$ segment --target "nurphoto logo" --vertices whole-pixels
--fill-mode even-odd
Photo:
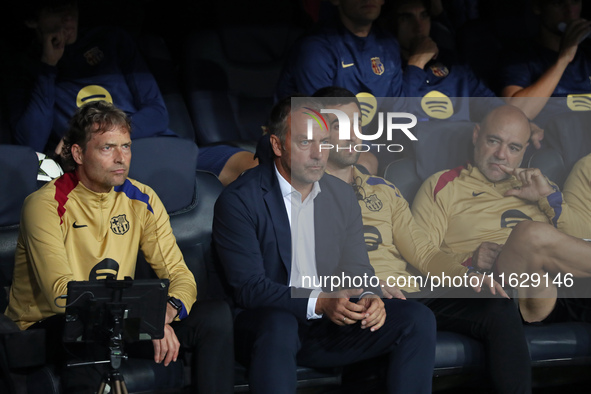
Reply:
[[[366,152],[370,150],[372,146],[376,148],[378,152],[383,148],[391,152],[400,152],[404,149],[401,144],[365,143],[368,141],[375,141],[382,137],[385,130],[387,141],[393,141],[393,133],[396,131],[402,131],[410,141],[417,141],[416,136],[410,131],[417,123],[417,119],[414,114],[403,112],[389,112],[385,113],[381,112],[377,113],[378,119],[378,126],[377,131],[373,134],[363,134],[360,129],[359,122],[360,113],[355,112],[353,122],[353,131],[356,137],[362,140],[363,143],[347,146],[335,146],[332,144],[321,144],[319,150],[328,150],[332,149],[343,150],[353,150],[357,152]],[[307,113],[312,119],[308,119],[307,128],[307,138],[312,139],[314,122],[321,127],[324,125],[328,130],[328,126],[322,114],[333,114],[338,118],[339,132],[339,140],[351,140],[351,121],[346,113],[337,109],[321,109],[320,113],[309,108],[305,108],[312,113]],[[402,119],[410,120],[410,122],[400,123]]]

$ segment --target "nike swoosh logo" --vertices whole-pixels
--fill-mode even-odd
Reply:
[[[78,228],[89,227],[86,225],[77,225],[75,221],[73,224],[73,228]]]
[[[476,197],[480,195],[485,193],[486,192],[482,192],[476,193],[477,192],[472,192],[473,197]]]
[[[353,64],[355,63],[346,64],[345,65],[344,61],[341,62],[342,68],[347,68],[355,65]]]

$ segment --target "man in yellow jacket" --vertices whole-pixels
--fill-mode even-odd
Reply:
[[[23,207],[15,260],[14,277],[6,313],[22,329],[46,328],[47,336],[46,341],[49,361],[63,362],[64,350],[61,344],[64,310],[54,303],[55,298],[67,294],[67,282],[103,279],[110,275],[120,279],[134,275],[139,248],[159,278],[169,279],[170,284],[163,339],[153,340],[155,362],[168,366],[171,361],[176,361],[181,347],[197,352],[196,360],[202,358],[199,368],[212,370],[207,374],[193,370],[194,381],[203,393],[216,387],[215,391],[232,392],[234,383],[226,376],[232,376],[233,370],[231,318],[226,305],[208,303],[202,309],[196,301],[197,290],[193,275],[186,265],[171,228],[168,215],[160,199],[150,187],[128,178],[131,155],[131,125],[125,113],[105,101],[94,101],[83,106],[75,113],[66,136],[63,152],[64,164],[73,170],[52,181],[26,198]],[[199,375],[210,378],[196,380]]]
[[[517,288],[519,296],[519,308],[524,321],[549,323],[570,320],[591,322],[589,283],[591,272],[588,262],[591,251],[591,244],[566,234],[566,229],[583,220],[565,200],[561,191],[536,168],[519,168],[531,135],[528,119],[517,107],[508,105],[497,108],[489,113],[481,124],[476,126],[473,133],[474,163],[434,174],[423,183],[413,202],[412,212],[418,224],[424,228],[434,244],[447,253],[470,254],[484,241],[497,244],[496,252],[486,264],[478,264],[477,269],[492,269],[501,285]]]

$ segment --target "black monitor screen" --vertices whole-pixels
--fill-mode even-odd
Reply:
[[[133,280],[128,277],[124,280],[72,281],[68,283],[66,314],[66,320],[63,337],[65,342],[103,340],[113,333],[114,316],[120,316],[122,324],[122,334],[124,339],[132,341],[142,339],[161,339],[164,335],[164,326],[167,303],[169,279],[159,279]]]

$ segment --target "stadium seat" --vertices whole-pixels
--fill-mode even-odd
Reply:
[[[543,143],[547,146],[556,150],[563,159],[565,168],[567,175],[577,161],[591,152],[591,113],[586,111],[580,112],[568,112],[554,116],[546,125]]]
[[[7,294],[3,289],[11,284],[14,262],[14,254],[16,247],[22,205],[25,198],[37,188],[37,175],[39,164],[36,153],[29,147],[10,145],[0,145],[0,160],[3,170],[0,179],[0,268],[0,307],[3,312],[7,305]]]
[[[180,88],[179,79],[179,69],[175,66],[167,46],[162,38],[153,34],[146,33],[139,36],[137,39],[138,46],[145,60],[157,83],[168,111],[169,119],[169,128],[181,137],[194,141],[195,139],[195,132]]]
[[[265,122],[272,106],[274,89],[289,48],[294,41],[301,33],[301,29],[287,26],[271,25],[247,25],[245,26],[222,26],[214,30],[195,31],[187,37],[182,64],[185,95],[199,145],[244,140],[256,142],[261,134],[261,127]]]
[[[533,168],[539,168],[544,175],[561,189],[563,186],[569,172],[567,172],[563,157],[555,148],[542,148],[539,150],[534,152],[530,158],[528,163],[528,167]]]
[[[416,164],[414,158],[405,157],[394,161],[387,165],[384,172],[384,178],[392,183],[394,183],[401,193],[404,198],[410,203],[411,203],[423,182],[416,172]]]
[[[195,197],[195,171],[198,155],[198,148],[194,142],[172,137],[153,137],[133,141],[132,148],[132,158],[129,176],[152,187],[163,202],[169,214],[191,206]]]
[[[9,145],[0,145],[0,163],[3,169],[0,179],[0,309],[4,312],[8,301],[8,289],[12,280],[15,252],[19,230],[20,214],[24,199],[37,188],[38,159],[36,153],[28,147]],[[44,330],[21,331],[14,322],[4,315],[0,313],[0,392],[22,392],[25,388],[30,393],[58,393],[60,389],[59,381],[49,367],[45,366],[45,334]]]
[[[259,109],[250,112],[244,108],[252,105],[256,106],[256,102],[265,101],[264,99],[241,99],[230,92],[223,90],[192,90],[187,93],[187,102],[196,133],[196,142],[201,146],[219,143],[232,143],[242,141],[256,141],[262,132],[261,126],[265,124],[266,116],[271,110],[271,100],[261,104]],[[243,123],[240,119],[240,113],[255,119]]]
[[[211,89],[225,88],[243,97],[272,97],[274,92],[277,80],[290,46],[301,33],[299,28],[281,25],[244,25],[240,26],[223,26],[218,29],[193,32],[187,39],[187,61],[194,62],[200,60],[209,60],[219,68],[219,75],[214,75],[215,79],[209,74],[194,76],[201,79],[196,81],[196,85]]]

